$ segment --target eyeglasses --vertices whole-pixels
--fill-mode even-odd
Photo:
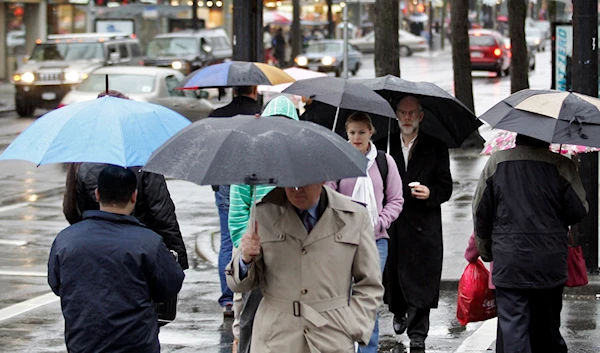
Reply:
[[[408,111],[400,110],[395,111],[401,116],[407,116],[411,118],[413,118],[417,117],[420,113],[422,111],[416,110]]]

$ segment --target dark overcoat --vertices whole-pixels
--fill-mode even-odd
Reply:
[[[387,299],[391,311],[395,312],[399,304],[397,298],[404,295],[406,302],[412,306],[423,309],[437,307],[439,296],[443,254],[441,204],[449,199],[452,193],[452,181],[449,165],[449,155],[447,146],[439,140],[420,132],[410,154],[408,168],[406,168],[401,146],[400,133],[392,134],[390,140],[390,154],[396,161],[403,183],[403,194],[406,195],[403,211],[388,231],[390,237],[388,258],[384,277]],[[420,200],[412,197],[408,183],[416,181],[430,188],[430,197],[426,200]]]

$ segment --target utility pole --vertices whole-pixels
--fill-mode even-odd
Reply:
[[[233,60],[243,61],[264,62],[263,29],[262,23],[263,18],[263,0],[233,0]]]
[[[348,5],[349,4],[345,3],[343,9],[343,43],[344,47],[343,54],[343,77],[347,79],[348,77]]]
[[[198,8],[198,0],[192,0],[192,4],[191,8],[192,14],[192,29],[196,32],[199,28]]]
[[[594,97],[598,97],[598,58],[597,54],[598,32],[598,0],[573,0],[573,44],[572,87],[574,91]],[[598,270],[598,156],[598,152],[580,154],[579,170],[589,206],[589,212],[582,222],[577,225],[578,242],[582,245],[586,262],[588,269]]]

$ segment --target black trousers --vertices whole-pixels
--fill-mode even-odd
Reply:
[[[566,344],[560,333],[560,315],[562,308],[562,301],[563,285],[549,289],[515,289],[496,287],[496,300],[498,315],[498,322],[503,335],[504,353],[568,353]]]
[[[411,343],[411,347],[424,347],[424,343],[429,331],[430,323],[430,308],[422,309],[414,307],[407,303],[403,293],[398,293],[402,295],[397,295],[392,299],[393,305],[390,306],[390,310],[395,316],[402,317],[406,317],[407,329],[407,335],[409,336]],[[399,285],[397,289],[401,290]]]
[[[262,292],[260,288],[256,288],[248,292],[243,293],[244,304],[240,316],[240,331],[239,338],[238,353],[249,353],[250,351],[253,324],[256,312],[263,297]]]

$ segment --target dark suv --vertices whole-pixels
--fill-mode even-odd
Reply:
[[[64,96],[76,85],[83,81],[88,76],[90,72],[99,67],[116,64],[123,65],[141,65],[143,59],[139,41],[134,38],[122,34],[108,33],[89,33],[85,34],[50,35],[45,42],[38,41],[26,63],[19,68],[12,78],[16,90],[15,97],[16,112],[21,116],[31,116],[36,108],[53,109],[57,107]]]
[[[220,28],[215,29],[204,29],[196,31],[182,31],[158,35],[148,43],[144,60],[144,65],[148,66],[169,67],[180,71],[186,75],[197,69],[210,65],[223,62],[232,58],[232,46],[226,31]]]

